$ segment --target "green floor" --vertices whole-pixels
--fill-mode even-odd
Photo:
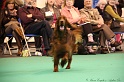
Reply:
[[[60,67],[58,72],[57,73],[53,72],[53,66],[52,57],[48,57],[42,56],[43,57],[38,56],[28,57],[16,57],[4,58],[0,58],[0,82],[124,82],[124,53],[110,53],[112,54],[107,54],[89,55],[73,55],[73,60],[70,71]]]

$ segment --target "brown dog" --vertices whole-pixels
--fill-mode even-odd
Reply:
[[[57,21],[56,23],[56,27],[55,27],[53,36],[52,41],[51,43],[52,47],[49,53],[50,54],[54,57],[54,72],[58,72],[58,66],[60,58],[61,60],[61,66],[64,67],[64,66],[68,61],[68,64],[66,68],[66,69],[70,69],[70,65],[72,60],[72,56],[74,49],[75,44],[75,40],[74,36],[70,30],[67,29],[72,27],[71,25],[64,16],[60,16]]]

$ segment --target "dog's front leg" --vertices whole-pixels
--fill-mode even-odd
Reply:
[[[58,58],[54,57],[54,72],[58,72],[58,68],[59,60]]]

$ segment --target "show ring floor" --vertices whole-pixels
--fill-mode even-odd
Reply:
[[[124,82],[124,54],[123,52],[121,53],[114,53],[106,54],[88,55],[73,55],[73,60],[71,65],[71,69],[69,69],[61,68],[59,65],[59,72],[53,72],[53,61],[52,57],[42,56],[21,57],[10,57],[0,58],[0,82]]]

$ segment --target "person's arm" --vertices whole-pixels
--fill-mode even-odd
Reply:
[[[115,13],[111,6],[108,5],[105,9],[106,12],[112,16],[112,17],[121,22],[124,22],[124,18],[123,20],[117,13]]]
[[[35,21],[34,20],[34,19],[27,17],[27,15],[26,11],[23,10],[23,7],[19,9],[19,17],[23,23],[27,24]]]
[[[2,10],[1,13],[3,19],[2,20],[2,25],[4,25],[9,22],[12,17],[11,15],[7,14],[4,13],[8,11]]]
[[[84,16],[86,20],[83,22],[90,22],[92,24],[98,24],[96,20],[94,20],[90,19],[90,16],[88,12],[86,12],[83,8],[82,10],[81,8],[80,13],[83,18]]]
[[[32,18],[35,19],[37,19],[44,20],[44,16],[40,11],[40,9],[36,8],[35,7],[35,12],[36,13],[32,14]]]
[[[61,11],[61,15],[65,16],[67,19],[71,24],[76,23],[82,18],[80,17],[76,19],[74,19],[70,18],[67,14],[67,11],[63,9]]]
[[[97,21],[100,25],[104,24],[104,21],[102,17],[97,9],[95,9],[96,15],[98,16],[98,20]]]

